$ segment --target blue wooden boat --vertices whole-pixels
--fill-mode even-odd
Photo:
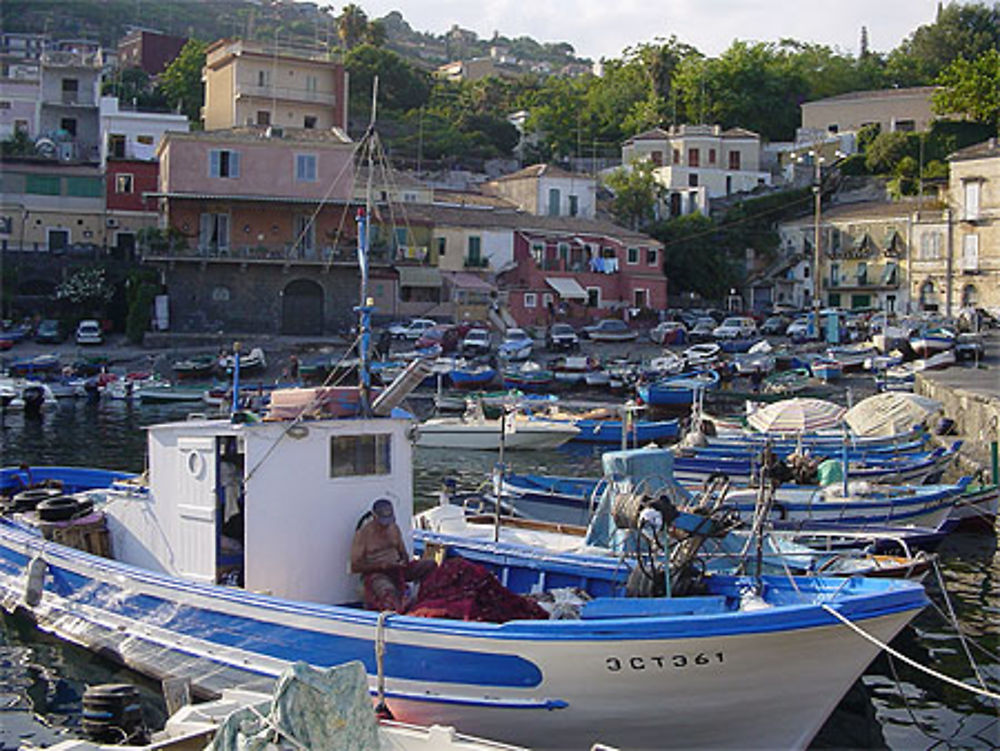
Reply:
[[[61,362],[59,356],[55,354],[40,354],[31,357],[21,358],[12,361],[7,367],[11,376],[31,376],[33,375],[53,373],[61,369]]]
[[[462,389],[475,389],[486,388],[493,382],[497,375],[497,371],[493,368],[488,366],[475,366],[471,367],[462,367],[453,369],[450,373],[450,378],[453,386]]]
[[[815,377],[827,382],[840,379],[843,373],[843,369],[840,363],[836,361],[828,359],[816,359],[810,365],[810,370]]]
[[[764,433],[748,430],[723,430],[712,436],[706,436],[707,443],[712,446],[733,446],[743,448],[750,446],[760,449],[766,444],[781,450],[800,448],[834,450],[842,449],[845,442],[844,430],[831,430],[797,434],[793,435]],[[895,446],[905,445],[913,441],[926,439],[926,430],[919,425],[915,426],[904,433],[887,436],[858,436],[852,433],[846,433],[846,441],[848,446],[856,449],[891,448]]]
[[[622,441],[622,420],[579,419],[573,422],[581,431],[573,440],[579,442],[602,443],[620,445]],[[635,420],[628,433],[629,443],[640,444],[674,439],[678,437],[680,429],[678,419],[657,421]]]
[[[503,371],[503,385],[505,389],[517,389],[525,391],[544,392],[554,384],[555,378],[553,371],[539,366],[534,363],[525,363],[524,365],[507,367]]]
[[[644,384],[637,387],[638,394],[643,403],[653,406],[683,406],[693,404],[698,393],[717,388],[720,379],[717,372],[712,369],[698,372],[667,377],[652,384]]]
[[[874,490],[851,489],[846,497],[841,497],[839,487],[782,486],[775,491],[775,518],[791,523],[834,524],[843,527],[864,527],[868,525],[912,523],[935,528],[944,521],[969,481],[965,478],[958,484],[901,486]],[[600,492],[603,479],[524,474],[509,474],[504,477],[503,498],[520,513],[535,518],[573,523],[585,523],[593,509],[596,495]],[[726,501],[745,515],[752,514],[756,497],[756,489],[733,489]],[[673,470],[650,469],[650,476],[660,476],[669,471],[674,478],[684,481],[679,459],[666,458],[670,451],[662,449],[647,449],[652,466],[656,466],[657,454],[664,454],[663,463],[672,462]],[[632,482],[641,482],[643,477],[634,477]]]

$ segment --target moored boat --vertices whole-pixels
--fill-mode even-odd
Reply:
[[[691,405],[699,393],[716,388],[719,382],[719,374],[713,370],[703,371],[664,378],[652,384],[643,384],[638,387],[637,391],[643,403],[653,406],[684,406]]]

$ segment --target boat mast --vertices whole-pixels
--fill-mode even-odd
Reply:
[[[374,309],[373,301],[368,295],[368,271],[370,243],[370,223],[373,169],[373,146],[378,84],[378,75],[373,78],[371,116],[370,123],[364,137],[364,144],[367,154],[367,174],[365,198],[365,207],[358,211],[356,220],[358,227],[358,257],[360,272],[359,304],[355,310],[359,313],[359,352],[360,404],[362,417],[371,417],[371,377],[369,360],[371,340],[371,314]]]

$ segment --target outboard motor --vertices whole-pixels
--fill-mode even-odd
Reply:
[[[130,745],[143,745],[148,743],[148,733],[142,714],[138,691],[136,687],[130,684],[102,684],[88,687],[85,691],[82,702],[83,708],[82,729],[87,738],[98,743],[116,743]]]

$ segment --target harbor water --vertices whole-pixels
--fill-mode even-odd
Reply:
[[[813,743],[811,748],[987,749],[1000,747],[1000,706],[882,655],[846,695]],[[895,648],[920,664],[938,672],[972,682],[977,669],[987,685],[1000,685],[1000,556],[993,531],[951,534],[939,551],[941,565],[924,580],[933,603],[892,643]],[[88,684],[128,681],[139,686],[148,725],[162,724],[165,712],[158,685],[96,655],[43,636],[10,616],[0,620],[0,749],[47,744],[79,729],[82,693]],[[145,454],[144,425],[186,417],[190,404],[141,406],[123,402],[67,400],[40,419],[16,413],[4,415],[0,427],[0,448],[5,466],[15,464],[95,466],[142,472]],[[496,458],[492,453],[418,449],[415,458],[415,497],[430,505],[445,478],[454,478],[460,489],[472,490],[487,480]],[[561,449],[508,454],[507,461],[514,471],[596,476],[600,471],[600,448],[570,446]],[[949,616],[951,608],[967,640],[960,639]],[[780,722],[781,707],[775,707],[775,722]],[[753,738],[745,739],[747,748],[756,746]],[[967,652],[974,658],[976,668],[971,667]],[[949,596],[941,597],[942,583]]]

